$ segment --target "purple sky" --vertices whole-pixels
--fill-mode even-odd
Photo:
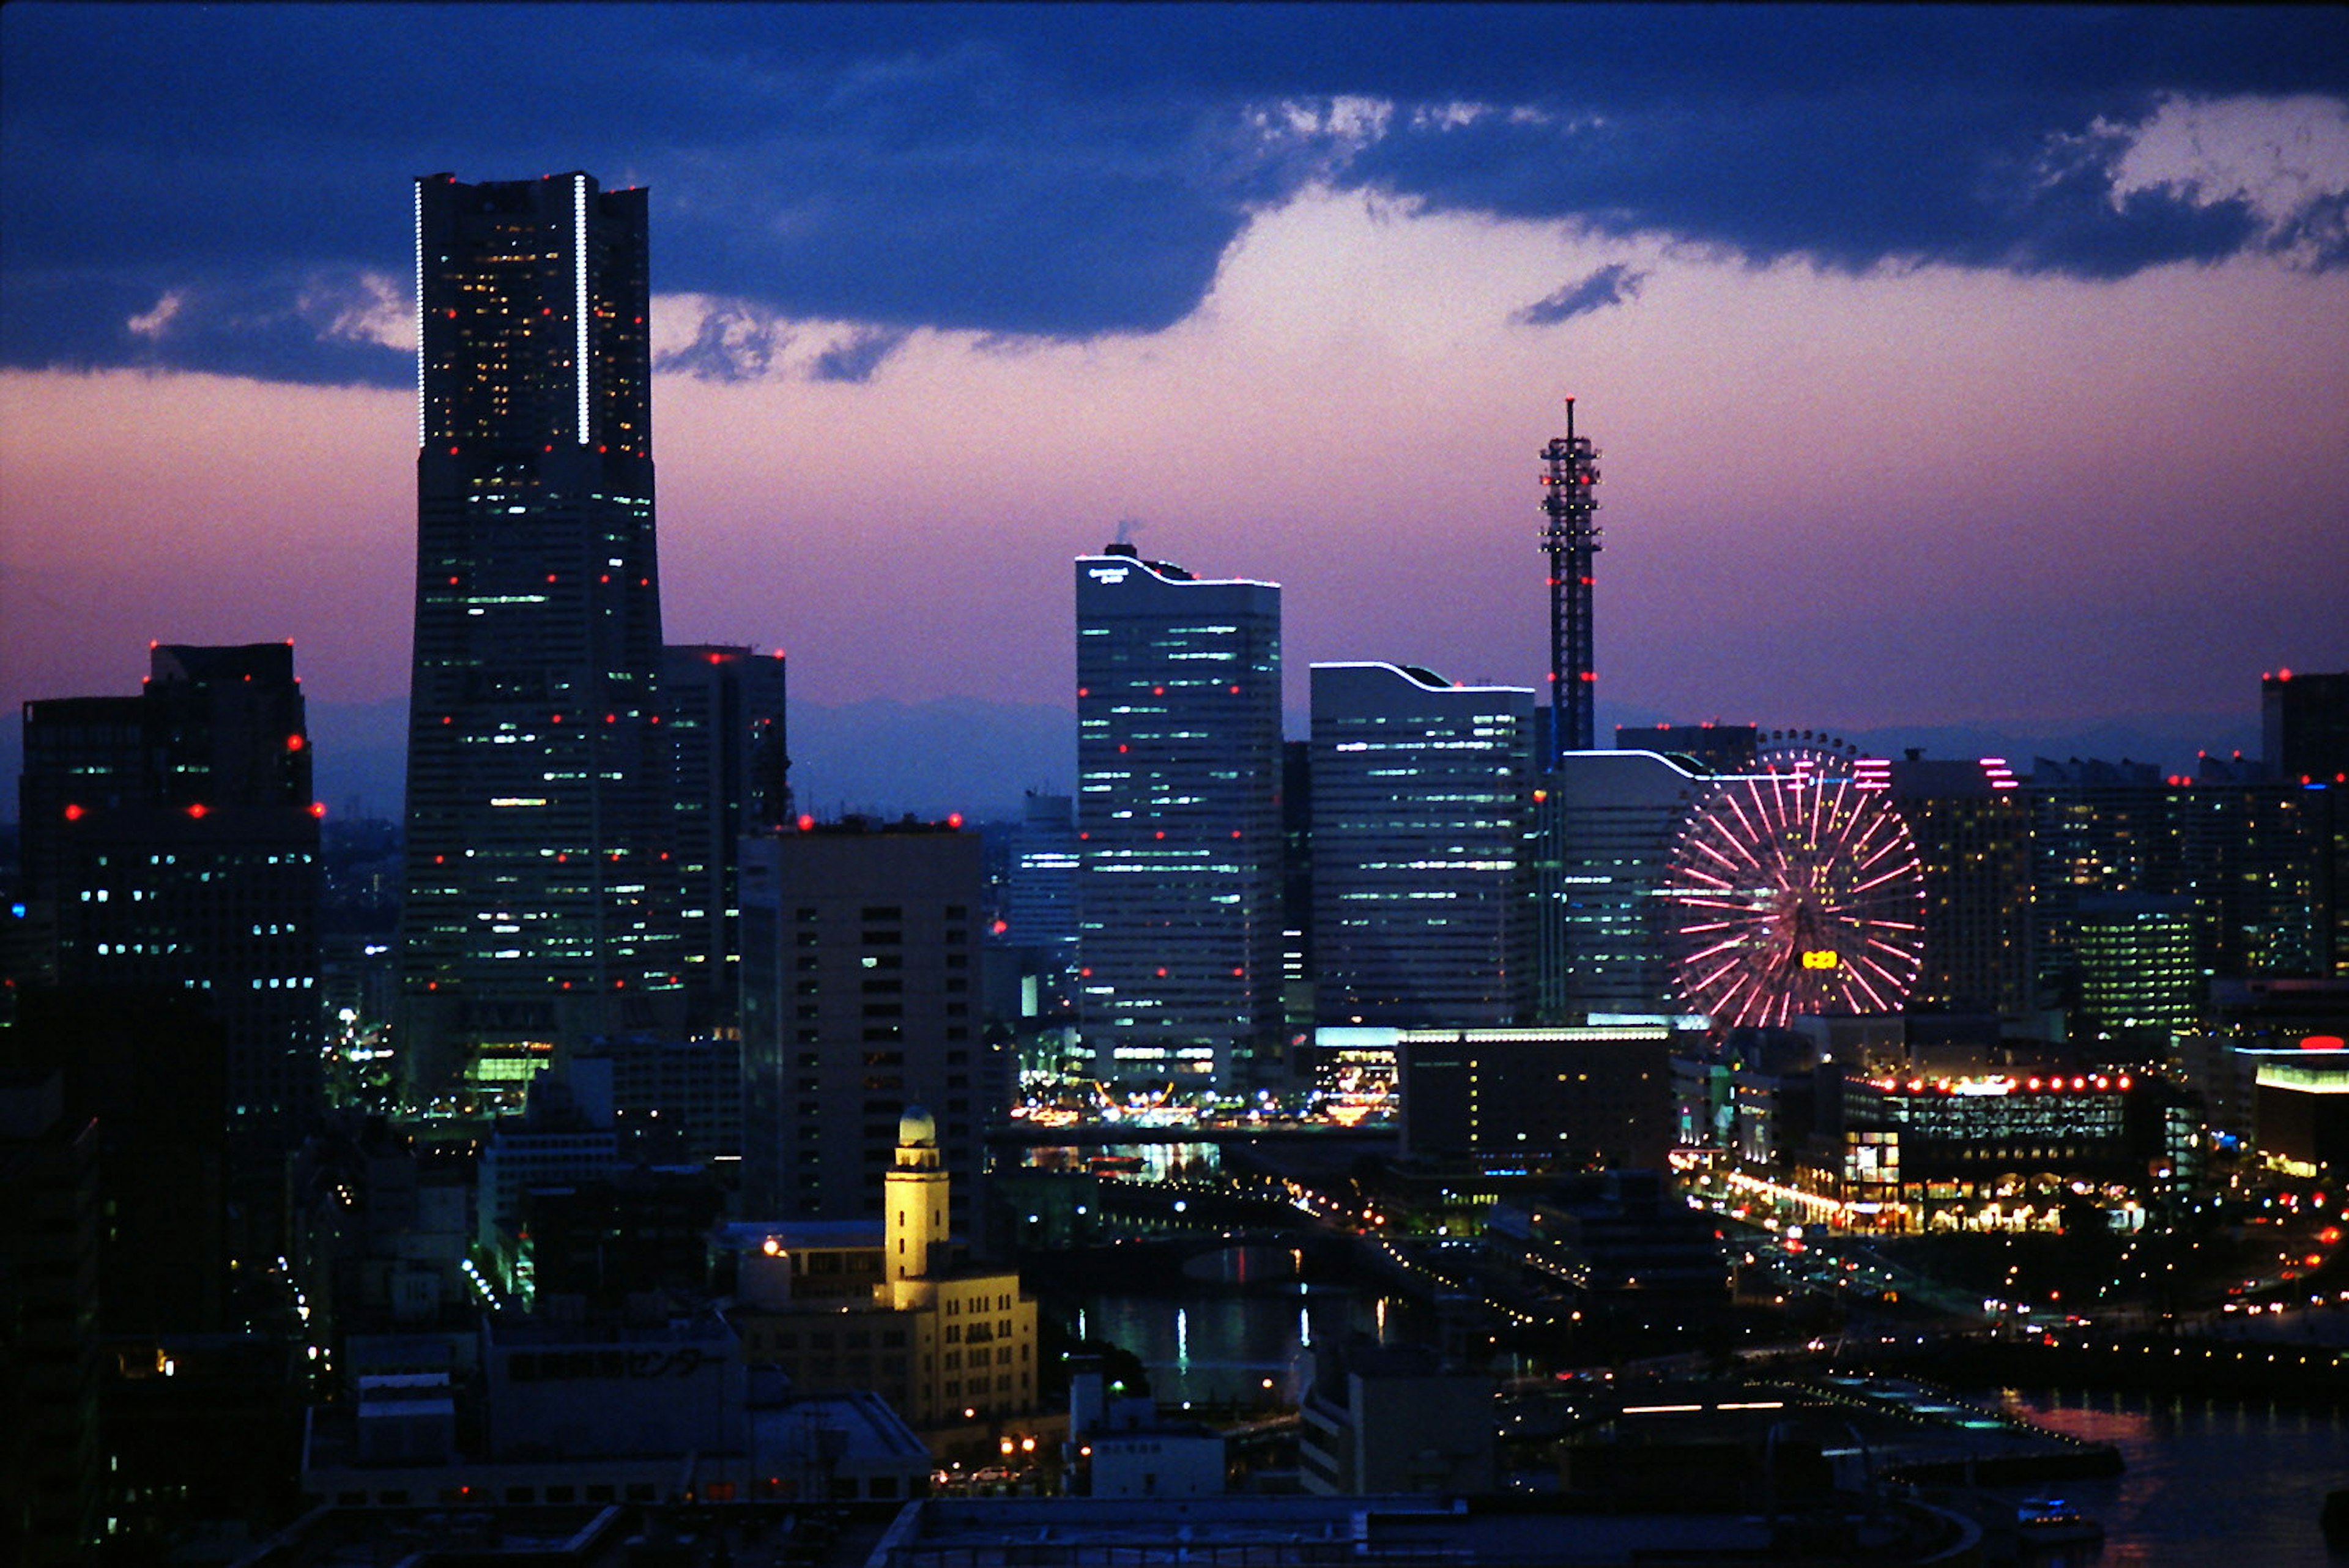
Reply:
[[[148,642],[293,639],[313,704],[395,702],[406,693],[413,515],[409,176],[508,179],[574,167],[652,188],[659,495],[667,635],[789,649],[794,701],[1071,702],[1071,560],[1133,522],[1138,545],[1201,572],[1281,581],[1294,704],[1314,659],[1407,659],[1464,680],[1537,683],[1546,647],[1535,458],[1568,392],[1605,453],[1597,631],[1604,695],[1639,711],[1859,732],[1908,722],[2048,732],[2126,715],[2190,724],[2248,719],[2263,670],[2349,668],[2349,29],[2342,12],[1823,9],[678,8],[15,6],[0,24],[0,700],[135,690]]]

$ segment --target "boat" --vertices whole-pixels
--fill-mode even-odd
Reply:
[[[2027,1544],[2041,1546],[2077,1545],[2102,1542],[2106,1532],[2098,1521],[2080,1512],[2062,1499],[2026,1499],[2018,1506],[2016,1526],[2019,1537]]]

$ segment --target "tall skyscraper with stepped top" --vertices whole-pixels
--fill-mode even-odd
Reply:
[[[419,178],[414,192],[419,313],[418,536],[398,1047],[412,1091],[517,1089],[557,1049],[601,1032],[661,1026],[681,995],[658,690],[662,659],[650,422],[647,194],[641,188],[606,192],[584,172],[469,185],[446,173]]]

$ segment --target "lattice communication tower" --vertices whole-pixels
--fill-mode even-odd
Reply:
[[[1551,440],[1541,452],[1544,524],[1541,545],[1549,564],[1551,725],[1547,763],[1553,770],[1565,752],[1593,748],[1596,691],[1592,624],[1593,566],[1602,531],[1594,524],[1599,452],[1589,439],[1574,433],[1574,398],[1566,398],[1567,433]]]

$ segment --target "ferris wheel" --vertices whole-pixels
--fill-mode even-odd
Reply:
[[[1920,967],[1924,888],[1918,851],[1907,826],[1877,791],[1807,769],[1722,780],[1692,810],[1673,847],[1666,879],[1668,949],[1675,984],[1688,1004],[1725,1024],[1785,1026],[1796,1015],[1899,1012],[1913,991]]]

